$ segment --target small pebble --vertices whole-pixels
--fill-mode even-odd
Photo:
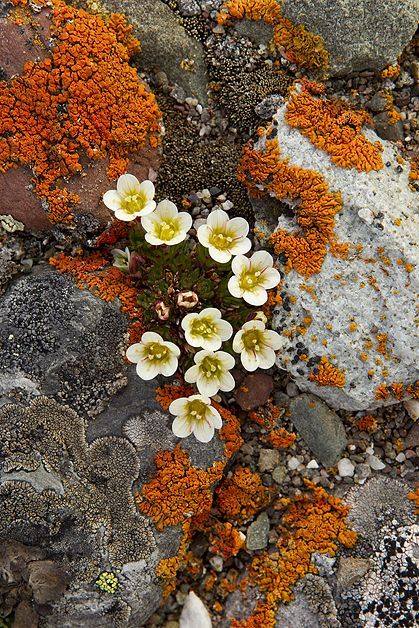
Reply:
[[[384,469],[386,465],[378,458],[374,455],[369,455],[367,458],[367,462],[373,470],[380,470]]]
[[[343,458],[337,463],[338,472],[341,477],[350,477],[354,476],[355,468],[352,462],[347,458]]]
[[[319,466],[316,460],[313,459],[309,461],[309,462],[306,466],[307,469],[315,469],[319,468]]]
[[[296,470],[299,465],[300,465],[300,461],[295,457],[292,457],[288,460],[287,465],[290,470]]]

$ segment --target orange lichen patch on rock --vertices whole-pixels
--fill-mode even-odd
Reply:
[[[400,71],[400,65],[396,63],[397,64],[391,65],[386,68],[381,72],[380,76],[382,80],[395,78],[399,75]]]
[[[282,16],[279,3],[275,0],[229,0],[224,3],[218,16],[218,23],[224,26],[228,21],[245,19],[253,21],[261,20],[270,25],[274,26],[274,36],[273,41],[276,46],[285,48],[288,58],[299,65],[308,69],[325,69],[329,64],[329,55],[325,47],[323,39],[307,30],[302,24],[295,24]]]
[[[159,403],[163,410],[168,410],[171,403],[175,400],[182,397],[186,397],[190,395],[194,392],[193,388],[189,386],[181,384],[171,384],[167,383],[160,387],[156,387],[156,399],[158,403]]]
[[[346,382],[345,374],[336,367],[330,363],[324,355],[320,361],[320,362],[313,372],[309,374],[309,380],[316,382],[320,386],[335,386],[333,387],[343,388]]]
[[[378,427],[378,419],[371,415],[365,415],[359,419],[356,423],[357,428],[361,431],[364,431],[370,433],[375,432]]]
[[[263,305],[262,310],[265,315],[268,319],[272,316],[272,313],[275,307],[282,304],[282,298],[280,294],[281,288],[281,283],[274,289],[267,291],[268,297],[266,303]]]
[[[33,183],[37,196],[46,201],[48,219],[53,223],[66,223],[72,219],[80,201],[79,196],[65,188],[65,179],[81,173],[86,157],[93,161],[109,159],[108,176],[111,181],[127,170],[128,158],[149,147],[149,138],[160,132],[160,113],[154,97],[127,61],[139,45],[122,15],[112,15],[106,25],[100,17],[68,6],[60,0],[51,0],[48,4],[50,12],[52,40],[50,56],[36,63],[29,61],[24,65],[23,73],[0,83],[2,115],[0,121],[0,173],[16,167],[31,167],[34,175]],[[14,5],[25,5],[25,1],[15,0]]]
[[[211,544],[210,551],[221,555],[226,560],[236,555],[245,544],[245,535],[234,527],[230,522],[221,523],[217,522],[212,530],[211,528],[210,540]]]
[[[289,432],[284,428],[280,428],[271,431],[269,435],[269,440],[273,447],[281,449],[285,449],[291,447],[294,443],[296,439],[296,434]]]
[[[189,519],[182,524],[182,537],[178,551],[175,556],[163,559],[159,562],[156,568],[156,575],[166,580],[173,579],[175,578],[186,552],[190,538],[189,535],[191,524]]]
[[[392,397],[397,401],[401,401],[405,396],[408,396],[415,399],[419,398],[419,383],[417,382],[406,386],[402,383],[398,382],[394,382],[389,385],[383,383],[378,386],[375,391],[375,399],[380,400],[386,400]]]
[[[418,181],[419,179],[419,160],[415,160],[410,164],[409,179],[411,181]]]
[[[209,468],[205,470],[191,466],[188,453],[177,447],[173,450],[167,450],[158,453],[155,458],[156,471],[153,478],[142,488],[141,493],[137,493],[136,498],[140,511],[151,518],[159,530],[182,523],[188,517],[210,511],[213,497],[212,491],[213,485],[221,479],[224,466],[223,462],[216,462]]]
[[[107,229],[97,238],[96,242],[96,246],[99,247],[110,245],[112,246],[123,239],[127,238],[130,230],[130,224],[127,222],[117,220],[112,223],[109,229]]]
[[[416,491],[411,492],[407,495],[408,499],[409,499],[415,503],[416,508],[415,513],[419,515],[419,485],[418,485],[415,490]]]
[[[322,37],[309,31],[301,24],[294,24],[289,20],[282,17],[275,27],[273,40],[276,46],[285,48],[286,54],[290,61],[309,70],[325,70],[329,65],[329,55]]]
[[[244,467],[239,467],[230,478],[226,478],[216,489],[217,501],[217,506],[220,513],[228,519],[239,522],[247,520],[269,503],[270,497],[270,490],[263,485],[260,476],[249,469]]]
[[[265,429],[270,431],[274,428],[277,423],[278,418],[283,414],[284,410],[276,405],[269,401],[263,406],[256,411],[249,412],[248,417],[250,420],[256,423]]]
[[[297,496],[292,500],[287,499],[281,500],[285,509],[280,530],[281,535],[277,544],[278,552],[269,554],[265,553],[254,557],[249,570],[250,584],[259,588],[265,595],[265,601],[258,604],[253,617],[233,624],[236,628],[247,628],[263,625],[270,628],[275,626],[275,611],[279,603],[292,600],[292,589],[296,582],[309,573],[318,572],[311,561],[312,553],[317,552],[334,556],[339,544],[349,548],[354,546],[358,534],[348,529],[345,519],[349,510],[339,499],[326,493],[324,489],[304,480],[310,492]],[[263,618],[263,623],[253,623],[256,617]]]
[[[301,90],[294,89],[287,104],[286,119],[291,128],[296,128],[318,148],[328,153],[332,162],[341,167],[350,168],[354,167],[361,171],[380,170],[383,166],[381,155],[381,145],[372,143],[361,134],[361,127],[372,120],[366,111],[351,109],[346,102],[336,99],[326,99],[312,94],[303,83]]]
[[[297,210],[297,223],[302,230],[292,234],[281,228],[269,237],[276,254],[285,253],[287,257],[286,271],[294,269],[304,276],[308,277],[320,271],[327,249],[327,245],[333,236],[335,215],[342,209],[342,200],[340,194],[330,192],[323,176],[318,173],[295,166],[290,166],[287,161],[281,159],[277,139],[267,139],[263,151],[255,150],[248,143],[244,149],[238,172],[238,178],[254,196],[260,196],[261,192],[257,186],[263,184],[266,191],[272,193],[280,200],[288,199],[301,201]]]

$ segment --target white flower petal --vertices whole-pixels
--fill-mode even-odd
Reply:
[[[178,216],[178,211],[176,205],[171,201],[167,199],[163,199],[157,206],[156,213],[161,219],[165,220],[169,220],[174,218]]]
[[[229,322],[224,320],[221,320],[217,321],[217,330],[220,337],[222,341],[226,341],[227,340],[231,337],[233,332],[233,328]]]
[[[134,343],[133,345],[129,346],[126,352],[126,356],[130,362],[135,363],[136,363],[143,358],[144,354],[144,347],[143,343],[139,342],[141,343]]]
[[[159,246],[163,244],[164,244],[164,242],[152,234],[148,232],[146,232],[145,236],[145,240],[150,244],[154,246]]]
[[[244,271],[248,270],[250,266],[250,262],[249,258],[248,258],[243,255],[237,255],[233,260],[231,266],[232,270],[235,275],[241,275]]]
[[[123,197],[133,192],[138,192],[140,185],[138,179],[133,175],[128,173],[122,175],[118,178],[117,185],[117,192]]]
[[[149,380],[154,379],[158,375],[160,371],[159,366],[155,361],[146,359],[137,362],[136,371],[139,377],[144,380]]]
[[[264,304],[267,300],[268,297],[265,289],[259,286],[257,286],[251,290],[247,290],[243,292],[243,299],[248,303],[255,306],[259,306]]]
[[[177,437],[182,438],[188,437],[192,433],[192,429],[193,425],[186,417],[181,416],[177,416],[172,423],[172,431]]]
[[[243,218],[239,217],[235,217],[230,219],[228,225],[229,229],[234,230],[234,237],[244,237],[248,235],[249,229],[249,225],[247,221]]]
[[[200,421],[195,424],[193,428],[193,432],[198,441],[205,443],[208,442],[213,438],[215,429],[213,425],[204,421]]]
[[[163,339],[159,333],[148,331],[142,334],[141,341],[143,343],[155,342],[160,343],[164,343]]]
[[[199,366],[196,364],[192,366],[184,373],[184,378],[187,383],[195,383],[197,380],[199,373]]]
[[[165,243],[169,246],[173,246],[180,243],[180,242],[184,241],[187,236],[186,232],[184,231],[180,231],[178,235],[176,235],[169,240],[166,240]]]
[[[220,380],[220,389],[225,392],[228,392],[234,389],[235,386],[235,382],[234,378],[231,374],[231,373],[226,372],[221,375]]]
[[[210,244],[208,247],[208,251],[211,258],[215,260],[217,262],[222,264],[225,263],[229,262],[232,256],[232,254],[227,250],[221,250],[216,248]]]
[[[158,219],[156,215],[156,212],[154,212],[149,214],[141,216],[141,223],[143,227],[146,231],[152,232],[154,229],[157,222],[158,224]]]
[[[106,206],[107,207],[113,211],[115,211],[121,209],[121,198],[117,191],[115,190],[108,190],[103,196],[103,201]]]
[[[259,364],[259,368],[266,369],[270,368],[274,365],[275,361],[275,352],[270,348],[265,346],[260,348],[257,355]]]
[[[231,295],[237,298],[241,298],[243,295],[243,290],[240,288],[239,283],[237,276],[233,276],[229,279],[228,284],[228,289]]]
[[[252,372],[258,369],[258,362],[256,354],[245,350],[244,349],[241,353],[241,362],[246,371]]]
[[[252,267],[253,266],[261,268],[272,267],[273,265],[273,258],[267,251],[261,250],[254,253],[251,258]]]
[[[250,239],[246,238],[243,239],[236,242],[233,242],[229,250],[233,255],[237,255],[247,253],[251,248],[251,243]]]
[[[146,197],[148,200],[152,200],[154,198],[155,192],[155,187],[153,183],[149,180],[144,180],[139,186],[139,191],[140,193],[144,193]]]
[[[217,351],[221,346],[222,342],[218,335],[213,337],[214,338],[201,339],[200,344],[197,346],[201,346],[202,348],[212,352]]]
[[[178,367],[178,358],[173,355],[166,361],[162,363],[160,367],[160,371],[162,375],[167,377],[173,375],[176,371]]]
[[[174,356],[178,357],[180,354],[180,350],[178,346],[176,344],[169,341],[164,341],[164,346],[166,346]]]
[[[233,350],[237,353],[241,353],[242,350],[243,352],[244,346],[242,339],[243,335],[243,331],[241,330],[236,333],[236,334],[233,340]]]
[[[282,345],[282,341],[280,335],[276,332],[272,330],[266,330],[264,334],[264,342],[271,348],[275,351],[279,350],[280,349]]]
[[[220,429],[222,426],[222,420],[220,415],[218,411],[212,406],[208,407],[209,419],[210,421],[216,429]]]
[[[222,366],[225,370],[229,370],[233,368],[235,364],[235,360],[233,356],[230,354],[224,351],[217,351],[215,355]]]
[[[198,227],[197,234],[198,239],[202,246],[208,248],[209,244],[209,238],[211,234],[211,230],[207,224],[205,224]]]
[[[151,200],[150,199],[138,213],[141,216],[148,215],[154,211],[156,207],[156,205],[155,201]]]
[[[169,411],[171,414],[178,415],[186,414],[187,413],[188,403],[188,398],[184,397],[183,397],[173,400],[169,407]]]
[[[221,318],[222,315],[220,310],[217,308],[210,307],[203,309],[199,314],[200,317],[205,318],[211,318],[216,320]]]
[[[265,330],[265,324],[261,321],[257,319],[251,319],[253,320],[247,322],[243,324],[242,329],[244,331],[251,329]]]
[[[229,217],[227,213],[223,210],[215,210],[210,213],[207,219],[207,223],[211,229],[216,230],[222,229],[225,224],[229,222]]]
[[[191,325],[192,321],[198,317],[198,313],[190,313],[186,315],[182,319],[181,323],[181,327],[185,330],[189,329]]]
[[[196,385],[200,393],[205,396],[210,397],[216,395],[219,389],[219,385],[218,378],[208,378],[199,373],[196,381]]]
[[[179,224],[179,228],[183,231],[187,232],[191,229],[192,225],[192,219],[191,215],[185,212],[180,212],[178,215]]]
[[[119,209],[115,211],[115,217],[120,220],[122,221],[129,222],[136,219],[135,218],[139,215],[137,214],[133,214],[125,212],[123,209]]]
[[[263,285],[265,288],[270,289],[276,287],[279,283],[281,278],[280,274],[277,270],[273,268],[269,268],[264,271],[261,276]]]

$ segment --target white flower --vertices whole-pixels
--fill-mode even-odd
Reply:
[[[128,272],[131,255],[130,251],[127,246],[124,251],[120,249],[112,249],[112,254],[114,258],[113,266],[114,266],[123,271]]]
[[[241,355],[241,361],[244,368],[248,371],[254,371],[258,368],[267,369],[273,366],[275,362],[275,351],[279,349],[281,345],[281,339],[278,333],[271,330],[266,330],[264,322],[254,319],[242,325],[241,331],[237,332],[233,340],[233,350]]]
[[[170,414],[177,415],[172,424],[172,430],[175,435],[180,438],[184,438],[193,433],[199,442],[209,442],[213,437],[215,428],[219,430],[222,426],[222,421],[220,415],[216,409],[212,407],[210,399],[204,396],[198,395],[193,395],[187,398],[185,397],[174,400],[169,407]]]
[[[209,249],[209,254],[211,258],[220,263],[224,263],[229,262],[233,255],[242,254],[248,252],[251,247],[251,243],[247,236],[249,229],[249,225],[245,219],[238,217],[230,219],[225,211],[221,210],[215,210],[208,216],[207,223],[199,227],[197,233],[198,240],[203,246]]]
[[[187,233],[192,226],[192,218],[187,212],[178,212],[176,205],[167,199],[158,203],[156,211],[151,214],[142,217],[141,222],[143,227],[146,231],[145,238],[147,242],[153,245],[160,245],[165,244],[170,246],[175,245],[185,240]]]
[[[139,377],[145,380],[151,380],[159,374],[166,376],[173,375],[177,369],[180,352],[179,348],[172,342],[164,341],[160,335],[154,332],[145,332],[142,336],[140,342],[132,345],[127,349],[126,354],[127,358],[132,362],[137,364],[136,370]]]
[[[151,181],[147,180],[140,183],[136,177],[130,174],[124,174],[119,177],[117,183],[117,189],[107,191],[103,196],[103,201],[105,205],[115,213],[115,217],[123,221],[131,221],[139,216],[143,216],[154,211],[156,204],[153,199],[155,192],[154,184]]]
[[[198,389],[201,394],[211,398],[220,390],[227,392],[233,390],[235,383],[233,376],[228,371],[233,368],[235,364],[235,359],[229,354],[223,351],[219,351],[215,352],[206,350],[201,350],[194,357],[195,365],[189,368],[185,374],[185,381],[189,383],[196,383]]]
[[[250,259],[243,255],[239,255],[234,258],[232,264],[232,270],[234,274],[230,279],[228,283],[229,292],[236,298],[242,298],[248,303],[255,306],[259,306],[263,304],[267,301],[267,294],[266,290],[277,286],[280,280],[280,274],[277,270],[273,268],[273,257],[267,252],[262,250],[254,253]]]
[[[181,325],[185,333],[186,342],[193,347],[199,347],[211,351],[217,351],[221,346],[222,342],[227,340],[232,336],[233,330],[231,324],[221,319],[221,312],[216,308],[206,308],[199,313],[191,313],[186,315],[182,320]]]

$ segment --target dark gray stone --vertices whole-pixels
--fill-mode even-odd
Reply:
[[[123,12],[134,27],[134,32],[141,43],[141,51],[139,59],[139,67],[154,71],[164,71],[171,82],[176,83],[182,87],[189,95],[197,97],[202,104],[207,102],[207,75],[202,44],[187,33],[175,15],[168,6],[159,0],[126,0],[122,3],[118,0],[104,0],[101,5],[112,12]],[[188,69],[182,69],[181,65],[186,60],[191,63]]]
[[[309,30],[322,37],[330,54],[332,75],[338,76],[367,69],[377,71],[395,62],[403,49],[414,35],[419,15],[417,0],[401,0],[396,4],[391,0],[377,0],[373,3],[369,0],[313,0],[283,0],[281,4],[283,16],[296,23],[301,23]]]
[[[375,130],[377,134],[383,139],[391,141],[402,141],[404,136],[403,128],[403,124],[401,120],[399,120],[394,123],[390,123],[389,116],[387,112],[384,111],[374,116],[374,120]]]
[[[290,400],[289,408],[291,413],[291,420],[298,432],[317,460],[327,467],[331,466],[337,462],[346,446],[347,440],[344,427],[338,415],[328,407],[326,403],[314,395],[304,393]]]

